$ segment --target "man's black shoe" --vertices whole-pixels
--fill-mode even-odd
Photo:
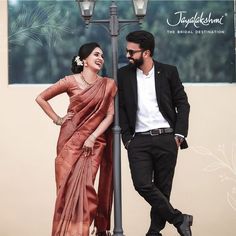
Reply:
[[[190,226],[191,228],[193,221],[193,217],[192,215],[188,215],[184,214],[183,217],[183,221],[181,225],[177,226],[177,230],[180,235],[183,236],[192,236],[191,230]]]

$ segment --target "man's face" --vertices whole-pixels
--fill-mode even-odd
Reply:
[[[127,50],[126,57],[130,60],[128,61],[137,67],[139,67],[144,64],[143,55],[143,50],[138,46],[140,45],[135,43],[129,42],[127,42],[126,52]]]

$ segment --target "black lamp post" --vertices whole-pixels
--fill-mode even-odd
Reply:
[[[117,71],[118,61],[117,57],[118,53],[118,37],[120,28],[125,25],[131,23],[141,23],[141,21],[146,14],[148,0],[133,0],[134,9],[137,19],[133,20],[128,20],[118,19],[117,12],[117,6],[114,0],[112,0],[110,7],[110,18],[103,20],[91,20],[96,0],[75,0],[78,2],[81,12],[87,27],[89,23],[104,24],[110,33],[112,46],[112,76],[117,83]],[[116,96],[115,101],[115,112],[113,132],[114,134],[114,143],[113,160],[114,168],[113,166],[114,190],[114,225],[113,236],[123,236],[122,222],[121,191],[121,163],[120,156],[121,158],[120,143],[120,132],[119,119],[118,100],[118,96]]]

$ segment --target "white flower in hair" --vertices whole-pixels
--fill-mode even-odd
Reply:
[[[78,66],[83,66],[83,61],[80,60],[80,56],[76,56],[75,61],[76,62]]]

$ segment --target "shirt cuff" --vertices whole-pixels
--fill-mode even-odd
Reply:
[[[178,136],[184,138],[186,137],[180,134],[175,134],[175,136]]]

